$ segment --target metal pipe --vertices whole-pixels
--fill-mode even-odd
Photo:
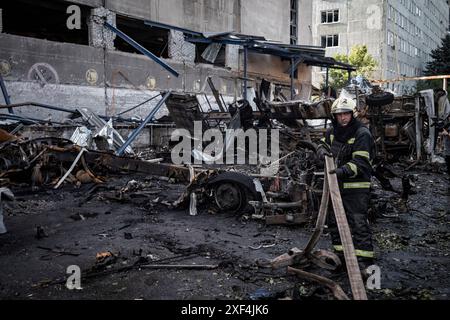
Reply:
[[[11,103],[10,98],[7,91],[2,75],[0,73],[0,85],[3,95],[6,105],[10,105]],[[10,114],[14,114],[14,112],[12,108],[10,107],[8,107],[8,111]]]
[[[431,80],[450,79],[450,75],[441,75],[439,76],[434,76],[414,77],[406,77],[394,79],[386,80],[373,80],[370,82],[377,83],[389,83],[406,81],[419,80],[425,80],[423,81]]]
[[[104,26],[111,30],[130,45],[134,47],[134,48],[154,61],[164,68],[172,74],[177,77],[179,76],[179,73],[173,68],[166,63],[158,57],[142,46],[134,40],[124,33],[107,22],[104,22]]]
[[[295,70],[294,63],[294,58],[291,58],[291,65],[290,82],[290,96],[291,100],[294,100],[294,68]]]
[[[330,68],[326,67],[326,85],[327,95],[328,99],[330,97],[329,82],[329,69]]]
[[[49,105],[35,102],[26,102],[22,103],[7,105],[1,105],[0,103],[0,109],[13,108],[21,107],[26,106],[30,106],[41,107],[47,109],[69,113],[76,115],[80,114],[79,111]],[[140,122],[135,120],[119,117],[113,117],[114,120],[122,121],[127,122]],[[112,117],[103,116],[99,115],[99,117],[105,120],[108,120]],[[56,123],[58,122],[54,122],[52,123]]]
[[[23,117],[15,114],[4,114],[0,113],[0,118],[2,118],[20,121],[27,123],[34,124],[39,123],[43,123],[45,124],[50,122],[54,124],[64,125],[64,123],[39,119],[27,117]]]
[[[146,21],[145,19],[144,24],[151,27],[156,27],[165,29],[178,31],[189,34],[197,36],[203,36],[203,34],[199,32],[194,31],[176,26],[165,24],[164,23],[147,20]]]
[[[72,110],[54,106],[49,105],[36,102],[25,102],[21,103],[6,105],[0,105],[0,109],[10,108],[14,108],[26,106],[34,106],[53,110],[58,111],[75,114],[78,114],[78,111]]]
[[[28,124],[38,124],[43,122],[41,120],[25,118],[12,114],[1,114],[0,112],[0,119],[7,119],[11,120],[20,121],[23,123]]]
[[[283,208],[285,209],[290,208],[295,208],[302,207],[303,205],[303,201],[300,201],[288,203],[281,203],[263,202],[253,201],[249,201],[249,204],[259,209],[260,208],[270,209]]]
[[[206,102],[208,103],[209,107],[209,111],[213,111],[213,109],[208,98],[206,94],[204,94]]]
[[[247,73],[248,53],[248,49],[246,45],[244,45],[244,82],[243,97],[246,101],[247,99]]]
[[[157,94],[159,95],[154,96],[147,100],[141,103],[140,103],[137,105],[118,114],[118,116],[122,115],[123,114],[131,111],[149,102],[153,100],[162,94]]]
[[[149,114],[146,118],[139,126],[139,127],[134,130],[129,137],[119,149],[116,153],[119,156],[123,154],[123,153],[126,149],[135,139],[144,128],[152,119],[171,94],[172,92],[170,89],[162,98],[155,107]]]
[[[421,159],[422,144],[421,139],[421,135],[422,133],[420,123],[420,98],[418,95],[415,99],[415,120],[416,140],[416,152],[417,160],[420,161]]]
[[[205,79],[207,79],[207,82],[216,100],[216,102],[219,108],[220,112],[226,112],[223,105],[222,106],[222,101],[221,101],[219,92],[218,91],[215,87],[213,82],[210,76],[209,76]]]
[[[219,94],[222,101],[223,106],[225,107],[227,105],[224,99],[222,94]],[[225,112],[227,112],[227,109],[229,108],[226,108]]]
[[[10,134],[14,135],[21,130],[24,126],[21,122],[17,127],[10,132]]]

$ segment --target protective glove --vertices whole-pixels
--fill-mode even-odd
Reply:
[[[333,170],[329,171],[329,174],[336,174],[336,175],[338,179],[342,179],[346,177],[346,171],[341,167],[339,168],[337,168]]]
[[[321,145],[318,146],[317,151],[317,159],[321,161],[323,161],[325,160],[325,156],[333,157],[333,156],[330,150],[325,146],[321,144]]]

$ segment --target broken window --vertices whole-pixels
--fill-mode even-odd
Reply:
[[[9,34],[48,40],[62,42],[88,45],[89,41],[87,19],[90,13],[90,8],[86,6],[76,4],[80,9],[80,29],[68,29],[67,24],[67,20],[74,13],[67,13],[67,8],[72,4],[68,2],[56,1],[45,1],[17,0],[15,1],[3,1],[1,5],[3,12],[3,32]]]
[[[159,57],[168,58],[168,49],[169,31],[163,28],[146,26],[142,20],[130,18],[125,16],[117,15],[116,18],[116,27],[152,53]],[[114,42],[115,48],[120,51],[142,54],[140,52],[123,40],[117,37]]]

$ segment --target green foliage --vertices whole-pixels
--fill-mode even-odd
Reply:
[[[426,68],[424,72],[426,76],[441,75],[450,75],[450,36],[448,33],[442,40],[442,45],[431,52],[432,61],[428,62]]]
[[[367,46],[363,45],[357,45],[352,48],[350,53],[348,56],[343,54],[338,54],[333,57],[338,61],[349,64],[353,66],[357,69],[356,74],[354,73],[351,75],[356,76],[360,75],[370,79],[373,72],[376,68],[378,64],[376,60],[369,54]],[[345,87],[349,81],[348,77],[348,73],[346,70],[330,69],[330,76],[331,82],[330,84],[333,88],[338,89]]]
[[[428,62],[424,72],[425,76],[446,75],[450,75],[450,36],[448,33],[442,40],[442,45],[431,52],[431,56],[432,60]],[[428,89],[442,89],[443,80],[430,80],[428,81],[418,81],[417,86],[417,91]],[[448,81],[450,84],[450,79]]]
[[[418,92],[424,90],[431,89],[435,90],[436,89],[442,89],[443,85],[443,81],[441,80],[430,80],[428,81],[417,81],[416,87],[416,91]]]

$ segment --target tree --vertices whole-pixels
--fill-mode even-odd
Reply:
[[[428,62],[425,70],[424,74],[428,76],[439,75],[450,75],[450,34],[447,34],[442,40],[442,45],[436,49],[432,50],[431,55],[432,61]]]
[[[425,76],[442,75],[450,75],[450,36],[448,33],[442,40],[442,45],[436,49],[432,50],[431,55],[432,61],[428,62],[424,71]],[[442,89],[442,80],[428,80],[426,81],[418,81],[416,88],[418,92],[419,91],[427,89]]]
[[[378,65],[377,61],[368,53],[368,49],[366,45],[357,45],[352,48],[350,53],[348,56],[343,54],[338,54],[334,56],[334,60],[352,65],[356,68],[356,75],[365,76],[363,77],[370,78],[373,72]],[[334,69],[330,69],[331,86],[336,89],[342,88],[346,86],[349,80],[348,77],[348,72],[345,70]]]

